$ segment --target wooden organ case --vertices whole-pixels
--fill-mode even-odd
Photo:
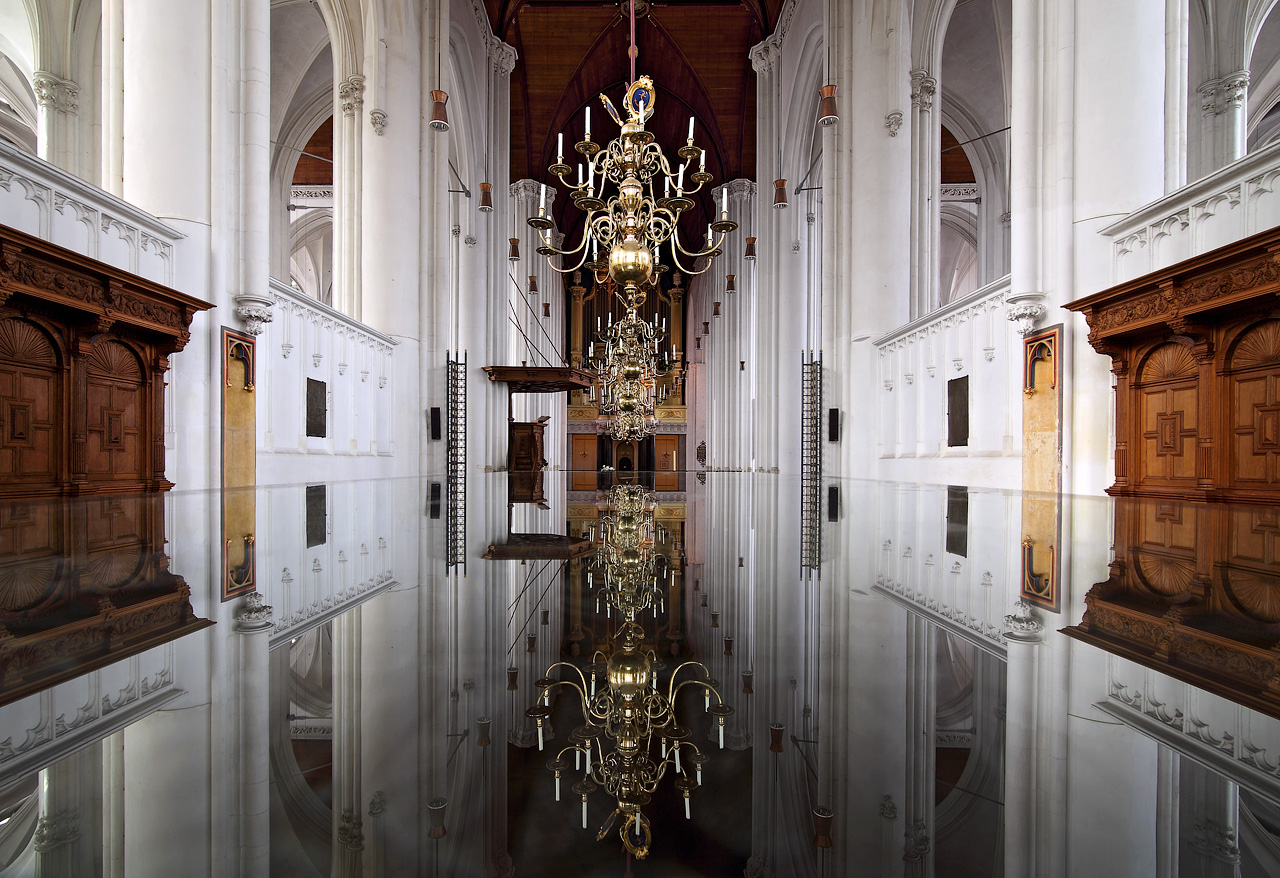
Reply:
[[[1090,588],[1081,625],[1065,629],[1069,635],[1280,718],[1280,231],[1279,227],[1067,305],[1087,318],[1091,346],[1111,357],[1116,386],[1115,457],[1115,557],[1106,580]]]
[[[212,623],[194,617],[185,580],[168,571],[161,492],[173,486],[165,476],[163,399],[168,356],[187,344],[193,314],[212,307],[206,302],[0,225],[0,704]]]

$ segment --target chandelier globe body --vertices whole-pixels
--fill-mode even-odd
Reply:
[[[551,714],[551,691],[568,688],[584,719],[546,766],[555,775],[555,799],[561,801],[563,776],[575,771],[582,775],[569,789],[580,798],[582,827],[588,827],[588,798],[602,787],[616,806],[597,832],[596,840],[603,839],[621,819],[618,835],[626,849],[637,858],[646,858],[652,843],[652,825],[643,810],[667,773],[677,775],[673,784],[683,799],[686,819],[691,818],[691,794],[701,786],[708,757],[692,740],[690,725],[677,717],[680,694],[688,686],[703,694],[703,709],[718,730],[719,746],[724,747],[724,726],[734,709],[724,703],[706,665],[695,661],[682,661],[664,681],[660,674],[667,667],[651,649],[643,648],[644,632],[636,617],[646,604],[640,594],[653,594],[656,590],[654,530],[648,492],[637,486],[620,486],[610,495],[616,511],[605,518],[596,563],[607,571],[604,592],[623,619],[611,651],[597,650],[588,668],[591,680],[574,664],[556,661],[539,681],[535,704],[524,712],[537,726],[539,750],[544,749],[544,724]],[[566,680],[552,679],[558,669],[564,669]]]

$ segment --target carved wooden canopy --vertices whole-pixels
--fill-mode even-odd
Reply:
[[[1111,494],[1280,504],[1280,302],[1280,228],[1276,228],[1092,295],[1065,306],[1083,313],[1090,329],[1089,340],[1095,349],[1110,356],[1116,380],[1115,482]]]
[[[89,331],[104,332],[112,330],[147,336],[158,352],[169,353],[182,349],[190,338],[189,329],[194,313],[212,308],[210,303],[10,228],[0,225],[0,306],[10,302],[17,309],[56,309]]]
[[[172,486],[165,477],[163,400],[168,355],[185,347],[194,314],[213,306],[162,285],[0,225],[0,496],[23,497],[163,489]]]

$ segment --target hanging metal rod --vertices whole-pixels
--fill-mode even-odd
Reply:
[[[940,151],[944,153],[968,144],[997,134],[1005,132],[1010,130],[1011,126],[1006,127],[978,136],[946,148]]]
[[[449,192],[454,193],[464,194],[466,198],[471,198],[471,192],[462,179],[450,159],[448,162],[450,169],[458,183],[463,188],[459,190],[453,189],[446,190]]]

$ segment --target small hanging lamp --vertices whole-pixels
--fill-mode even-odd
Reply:
[[[717,301],[713,303],[713,317],[717,318],[721,316],[721,303]]]
[[[491,729],[491,719],[485,715],[477,719],[477,745],[481,747],[486,747],[491,745],[490,729]]]
[[[515,262],[520,260],[519,243],[519,238],[510,238],[509,241],[510,246],[509,255],[509,260]]]
[[[819,124],[825,127],[838,123],[838,117],[835,98],[837,88],[836,84],[828,84],[820,87]]]
[[[483,212],[493,212],[493,206],[491,192],[492,184],[488,182],[482,182],[479,184],[480,192],[480,196],[478,209]]]
[[[736,292],[736,274],[728,274],[726,278],[726,293],[732,294]]]
[[[447,116],[446,104],[449,97],[444,90],[431,90],[432,104],[431,118],[429,124],[432,129],[439,132],[447,132],[450,128]]]
[[[533,294],[539,292],[537,279],[537,275],[531,275],[527,277],[529,278],[528,293]]]
[[[757,257],[756,250],[756,246],[757,238],[753,236],[748,236],[745,240],[745,249],[743,258],[747,260],[755,261]]]
[[[787,179],[783,178],[775,180],[775,193],[773,205],[773,209],[784,209],[788,207],[788,201],[786,189]]]

